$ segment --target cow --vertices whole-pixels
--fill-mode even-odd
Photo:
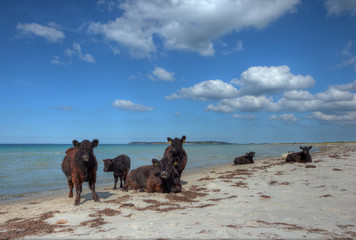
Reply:
[[[304,147],[300,146],[301,152],[297,152],[288,154],[286,158],[286,162],[302,162],[300,163],[312,162],[312,159],[310,153],[309,155],[309,150],[313,147],[311,146],[306,146]]]
[[[288,153],[283,153],[281,156],[283,160],[286,160],[286,158],[288,155],[289,154],[294,153],[294,151],[288,151]]]
[[[145,165],[131,171],[128,176],[124,186],[124,191],[127,191],[131,189],[136,190],[145,191],[150,193],[157,192],[159,193],[180,192],[182,187],[178,184],[179,178],[178,170],[174,167],[178,164],[178,159],[176,156],[173,160],[165,157],[163,157],[160,161],[156,159],[152,159],[152,165]]]
[[[247,153],[243,156],[237,157],[234,159],[234,163],[235,165],[250,164],[254,163],[253,157],[255,157],[255,152],[251,152]]]
[[[184,170],[187,163],[187,154],[183,147],[183,143],[185,142],[186,138],[186,136],[182,136],[181,140],[178,138],[172,139],[169,137],[166,138],[171,145],[166,148],[163,156],[172,160],[176,157],[178,158],[178,162],[176,166],[175,167],[177,170],[179,175],[178,188],[181,188],[181,181],[180,181],[183,170]]]
[[[120,178],[120,188],[123,188],[123,183],[127,182],[126,181],[127,176],[130,170],[130,166],[131,162],[130,158],[126,155],[122,154],[113,159],[107,159],[103,160],[104,164],[104,168],[103,171],[106,172],[113,172],[114,180],[114,185],[113,190],[117,189],[117,186],[118,178]]]
[[[73,147],[66,150],[66,155],[63,160],[62,165],[62,169],[67,179],[69,190],[69,198],[73,198],[73,185],[76,189],[76,196],[74,204],[76,206],[80,204],[80,197],[82,190],[82,182],[89,182],[89,187],[92,192],[93,199],[96,203],[99,199],[95,191],[96,176],[97,166],[98,164],[95,156],[93,152],[93,148],[97,147],[99,143],[98,139],[94,139],[91,143],[89,140],[84,140],[80,143],[76,140],[72,140]]]

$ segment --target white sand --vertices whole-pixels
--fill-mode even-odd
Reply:
[[[286,164],[280,159],[257,160],[255,164],[242,166],[224,165],[183,174],[183,192],[178,194],[139,193],[134,191],[124,192],[120,190],[112,190],[112,186],[97,189],[101,202],[95,203],[86,183],[83,187],[81,206],[74,207],[74,199],[67,199],[67,193],[56,196],[48,196],[42,199],[29,199],[0,205],[0,239],[16,238],[71,239],[95,239],[146,238],[155,239],[170,238],[197,239],[248,238],[356,238],[356,143],[351,143],[327,145],[320,153],[312,155],[313,163],[304,164],[300,163]],[[57,224],[59,220],[66,223]]]

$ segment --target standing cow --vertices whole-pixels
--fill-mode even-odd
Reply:
[[[88,140],[84,140],[79,143],[76,139],[72,142],[74,147],[68,149],[62,163],[62,169],[67,178],[68,185],[69,189],[69,198],[73,198],[73,184],[76,189],[76,197],[74,205],[79,205],[80,201],[80,197],[82,190],[82,182],[89,182],[89,187],[92,192],[93,198],[95,202],[100,201],[95,191],[95,187],[97,166],[97,161],[92,149],[99,145],[99,140],[95,139],[91,142]]]
[[[187,163],[187,156],[186,152],[183,147],[183,143],[185,142],[186,138],[186,136],[182,136],[181,140],[180,138],[171,139],[170,137],[166,138],[171,145],[166,148],[164,153],[164,157],[171,159],[178,158],[178,162],[176,166],[179,176],[179,181],[178,183],[181,188],[181,183],[180,181],[183,170],[184,170]]]
[[[131,163],[130,159],[127,155],[123,154],[122,154],[117,157],[113,159],[107,159],[103,160],[104,164],[104,168],[103,171],[106,172],[113,172],[114,178],[114,185],[113,190],[117,189],[117,186],[118,178],[120,178],[120,188],[123,188],[123,183],[127,182],[126,181],[126,178],[129,172],[130,168],[130,163]]]

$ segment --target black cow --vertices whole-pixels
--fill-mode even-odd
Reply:
[[[171,145],[166,148],[163,156],[172,160],[175,158],[178,158],[178,162],[176,166],[175,166],[178,172],[179,176],[179,186],[177,187],[181,187],[181,185],[180,181],[183,170],[184,170],[187,163],[187,154],[183,147],[183,143],[185,142],[186,138],[186,136],[182,136],[181,140],[180,138],[171,139],[170,137],[166,138]]]
[[[255,152],[251,152],[247,153],[243,156],[237,157],[234,159],[234,163],[235,165],[250,164],[254,163],[253,157],[255,156]]]
[[[76,189],[76,194],[75,205],[79,205],[80,201],[80,197],[82,190],[82,182],[89,182],[89,188],[91,189],[94,201],[100,201],[95,191],[95,187],[97,166],[97,161],[92,149],[99,145],[99,141],[96,139],[91,142],[88,140],[84,140],[79,143],[76,139],[72,142],[74,147],[68,149],[62,163],[62,169],[67,178],[68,185],[69,189],[69,198],[73,198],[73,184]]]
[[[309,155],[309,150],[313,147],[311,146],[306,146],[304,147],[300,146],[301,152],[297,152],[288,154],[286,158],[286,162],[302,162],[300,163],[312,162],[312,159],[310,153]]]
[[[150,192],[151,193],[156,192],[163,193],[176,192],[180,192],[181,188],[178,183],[179,179],[179,175],[177,170],[174,166],[178,164],[178,158],[174,158],[173,160],[164,157],[160,161],[156,159],[152,159],[153,165],[142,166],[138,168],[131,171],[128,176],[124,186],[125,191],[131,189]]]
[[[113,190],[117,189],[117,186],[118,178],[120,178],[120,188],[123,188],[123,183],[127,182],[126,181],[127,176],[130,170],[130,166],[131,162],[129,157],[124,154],[122,154],[113,159],[107,159],[103,160],[104,164],[104,168],[103,171],[106,172],[113,172],[114,180],[114,185]]]

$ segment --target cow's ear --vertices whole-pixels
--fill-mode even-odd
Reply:
[[[98,139],[94,139],[92,142],[92,148],[94,148],[98,146],[99,142],[99,140]]]
[[[74,147],[79,148],[80,143],[76,140],[73,140],[72,143]]]
[[[152,159],[152,161],[153,165],[157,166],[159,162],[160,161],[156,159]]]
[[[309,149],[313,148],[311,147],[313,146],[309,146]]]
[[[172,139],[169,137],[167,137],[167,141],[171,144],[172,143]]]
[[[106,161],[110,164],[112,164],[112,163],[111,159],[109,159]]]
[[[186,139],[186,136],[182,136],[181,142],[184,143]]]

